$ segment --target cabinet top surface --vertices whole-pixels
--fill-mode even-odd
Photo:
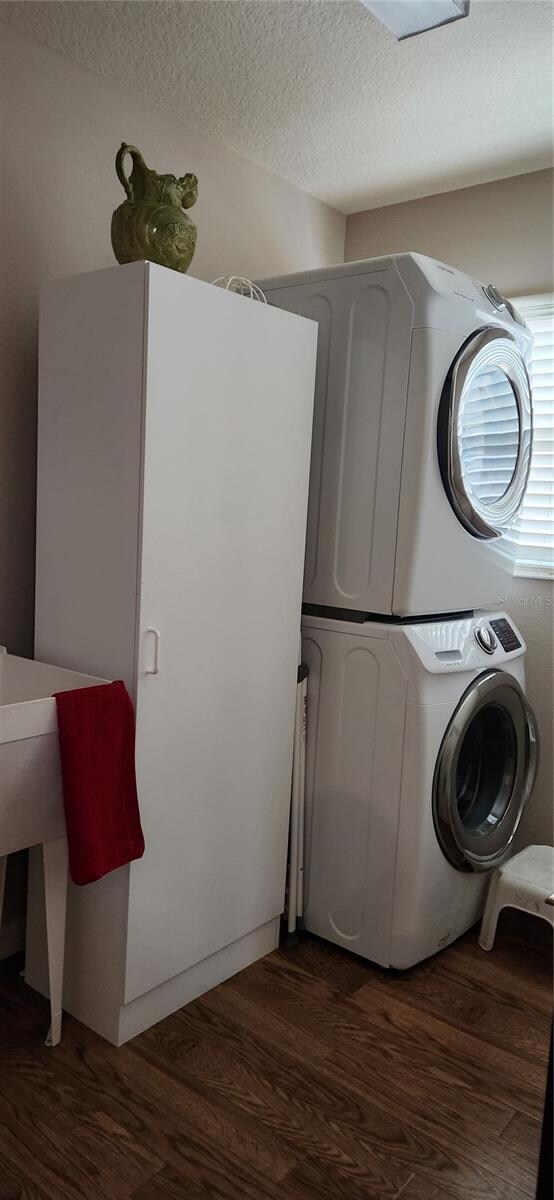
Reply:
[[[60,277],[46,282],[41,289],[41,297],[47,300],[51,293],[57,292],[61,289],[89,288],[103,286],[109,287],[112,280],[127,276],[135,287],[146,289],[155,281],[156,287],[161,288],[169,294],[177,296],[193,292],[206,294],[211,293],[215,303],[231,305],[254,304],[256,309],[270,315],[264,319],[300,322],[317,329],[317,322],[295,313],[289,313],[216,285],[210,282],[146,261],[139,261],[133,263],[102,268],[98,270]]]

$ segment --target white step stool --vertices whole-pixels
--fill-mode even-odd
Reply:
[[[516,855],[495,871],[490,883],[479,939],[479,943],[482,949],[490,951],[493,947],[499,913],[505,907],[513,907],[544,919],[554,926],[554,848],[549,846],[530,846]]]

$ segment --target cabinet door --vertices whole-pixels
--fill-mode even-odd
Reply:
[[[147,852],[131,869],[125,1000],[130,1001],[279,915],[283,906],[293,730],[317,330],[313,323],[155,266],[149,272],[140,615],[137,699],[137,772]]]

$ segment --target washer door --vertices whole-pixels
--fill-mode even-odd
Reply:
[[[433,818],[438,841],[448,861],[460,871],[485,871],[497,866],[508,856],[509,849],[534,782],[538,753],[537,731],[533,713],[517,680],[501,670],[490,670],[479,676],[465,692],[449,724],[438,755],[433,783]]]
[[[513,525],[522,502],[529,474],[532,438],[531,390],[527,369],[515,339],[506,331],[488,328],[480,331],[469,338],[449,371],[440,402],[437,436],[440,469],[449,501],[457,517],[469,533],[478,538],[486,539],[499,537]]]

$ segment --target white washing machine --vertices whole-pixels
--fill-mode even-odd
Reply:
[[[319,335],[304,595],[307,604],[370,614],[426,615],[501,605],[512,573],[514,547],[509,537],[521,505],[529,471],[532,429],[530,387],[526,364],[532,340],[528,328],[496,290],[423,255],[407,253],[260,282],[271,303],[319,321]]]
[[[510,618],[502,611],[493,614],[419,623],[347,622],[310,616],[303,619],[303,657],[309,667],[306,801],[305,928],[385,967],[408,968],[449,944],[480,918],[490,871],[509,855],[515,832],[533,785],[537,758],[536,725],[524,692],[524,642]]]

